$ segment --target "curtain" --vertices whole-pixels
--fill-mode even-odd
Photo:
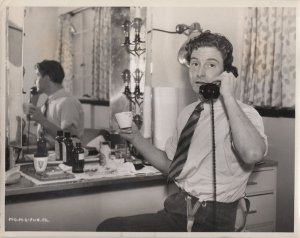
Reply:
[[[73,80],[74,76],[73,71],[73,58],[72,51],[73,53],[72,44],[72,35],[70,29],[72,25],[71,24],[71,15],[67,14],[65,15],[60,16],[59,21],[59,39],[58,46],[56,54],[56,58],[61,64],[63,68],[65,73],[65,77],[63,81],[63,86],[67,92],[73,93]]]
[[[249,8],[245,21],[244,36],[244,44],[241,69],[240,95],[240,99],[246,103],[256,106],[284,108],[286,107],[291,108],[295,108],[295,85],[296,71],[295,67],[296,55],[296,12],[295,8],[274,8],[268,7],[266,8]]]
[[[93,63],[92,72],[92,96],[98,99],[103,100],[109,100],[109,86],[111,79],[112,72],[111,65],[111,7],[102,7],[100,8],[96,8],[94,23],[93,49],[93,58],[92,65]]]

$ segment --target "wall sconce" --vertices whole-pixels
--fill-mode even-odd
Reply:
[[[125,85],[125,88],[123,93],[124,93],[129,100],[131,100],[130,82],[131,80],[131,74],[130,70],[126,69],[122,72],[121,76]]]
[[[141,48],[141,44],[144,43],[145,43],[145,41],[141,41],[141,36],[140,38],[141,33],[141,29],[143,24],[143,22],[141,18],[134,18],[132,22],[126,19],[122,26],[125,39],[123,44],[122,42],[122,46],[125,46],[128,52],[134,55],[139,56],[143,54],[146,50],[145,48]],[[130,42],[130,34],[131,28],[133,28],[135,33],[134,40],[133,42]]]
[[[125,85],[124,91],[123,93],[131,103],[130,108],[131,111],[133,105],[138,104],[139,106],[142,104],[143,100],[143,92],[140,91],[140,82],[143,76],[144,75],[142,71],[141,71],[137,68],[134,73],[132,75],[134,79],[135,89],[132,93],[130,87],[131,83],[131,73],[129,69],[124,69],[121,75],[123,81]]]
[[[129,46],[131,44],[130,41],[130,30],[131,22],[128,20],[126,20],[123,24],[122,26],[124,35],[125,36],[125,40],[123,44],[122,42],[122,46]]]
[[[140,91],[140,82],[144,74],[141,70],[137,68],[132,75],[129,69],[124,69],[121,75],[121,76],[125,86],[123,94],[124,94],[129,101],[129,110],[132,111],[133,107],[139,106],[140,107],[143,102],[143,92]],[[134,114],[133,120],[140,130],[143,122],[142,116],[138,114]],[[131,93],[130,85],[132,84],[131,77],[132,76],[133,76],[135,87],[134,91],[132,92]]]
[[[142,71],[139,71],[141,70],[137,68],[134,73],[133,76],[133,77],[135,81],[135,89],[134,93],[138,99],[143,97],[141,96],[143,95],[140,91],[140,83],[141,79],[143,76],[144,75]]]

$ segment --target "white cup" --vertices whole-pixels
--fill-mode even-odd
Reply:
[[[132,124],[133,116],[132,112],[128,111],[126,112],[124,112],[116,113],[115,116],[119,126],[122,129],[127,129],[132,127]]]
[[[34,157],[33,159],[34,163],[34,167],[37,173],[42,173],[46,170],[48,159],[48,157]]]

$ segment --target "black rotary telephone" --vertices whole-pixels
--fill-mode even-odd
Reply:
[[[219,90],[220,90],[221,81],[215,81],[212,83],[208,83],[204,84],[199,87],[199,94],[201,94],[204,98],[205,99],[211,100],[212,99],[216,99],[218,98],[220,94]]]
[[[217,80],[211,83],[206,83],[200,86],[199,89],[199,94],[203,96],[205,100],[206,99],[209,100],[218,98],[220,93],[219,91],[221,83],[221,81],[219,80]],[[227,66],[225,71],[228,73],[232,73],[235,77],[238,77],[238,72],[237,68],[231,65],[232,66]]]

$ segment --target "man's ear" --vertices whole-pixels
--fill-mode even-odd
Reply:
[[[45,75],[44,78],[48,81],[49,81],[50,83],[51,79],[49,75]]]

